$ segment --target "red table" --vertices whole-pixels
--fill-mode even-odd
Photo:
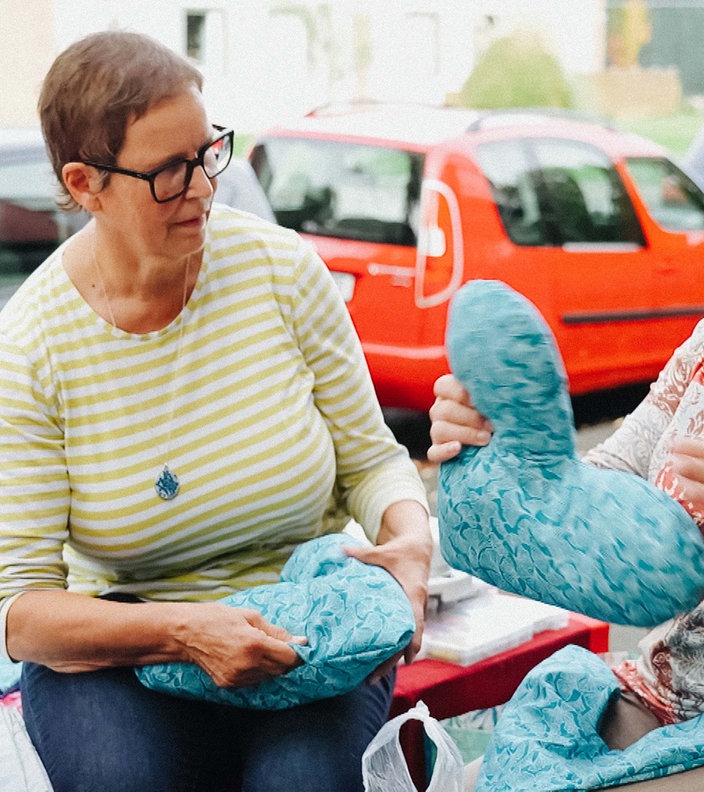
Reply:
[[[390,717],[402,714],[422,700],[428,707],[432,716],[440,720],[460,715],[472,710],[490,708],[507,701],[530,669],[559,649],[569,644],[576,644],[597,653],[609,651],[609,624],[582,615],[570,614],[568,626],[561,629],[545,631],[537,634],[530,640],[514,648],[468,666],[462,666],[438,660],[426,659],[399,668]],[[420,721],[409,721],[401,731],[400,740],[413,781],[419,790],[426,790],[424,731]]]

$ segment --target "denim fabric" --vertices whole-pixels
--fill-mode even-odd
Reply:
[[[242,792],[288,792],[298,789],[310,792],[362,792],[361,754],[387,718],[393,692],[394,674],[373,685],[365,683],[346,695],[276,712],[256,711],[166,695],[149,690],[139,682],[132,668],[120,668],[73,674],[56,673],[40,665],[25,662],[21,681],[24,715],[28,730],[57,792],[240,792],[239,778]]]

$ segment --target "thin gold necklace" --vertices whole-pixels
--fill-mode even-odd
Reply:
[[[180,481],[178,475],[170,468],[169,464],[165,461],[162,468],[154,480],[154,488],[158,496],[163,500],[173,500],[180,492]],[[188,295],[188,287],[190,271],[190,255],[186,260],[181,310],[179,315],[180,319],[180,324],[174,366],[173,380],[174,380],[181,354],[185,320],[184,313]],[[93,236],[92,245],[92,258],[107,308],[111,325],[117,329],[116,320],[96,253],[95,236]],[[174,396],[172,387],[171,410],[169,421],[169,427],[164,457],[170,455],[174,410]]]

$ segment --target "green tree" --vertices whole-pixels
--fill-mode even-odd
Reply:
[[[498,39],[491,44],[477,63],[459,93],[459,103],[463,106],[487,109],[510,107],[547,107],[568,108],[573,106],[572,92],[557,59],[547,51],[538,37],[530,34],[521,33]]]

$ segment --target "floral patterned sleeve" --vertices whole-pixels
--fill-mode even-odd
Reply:
[[[704,320],[697,325],[692,334],[673,354],[644,400],[608,439],[588,453],[584,459],[594,465],[630,471],[648,479],[684,506],[704,531],[704,517],[679,497],[677,479],[668,468],[668,452],[675,435],[704,436]],[[704,712],[704,661],[701,650],[704,619],[704,602],[691,612],[674,618],[647,634],[639,643],[640,657],[623,662],[613,669],[623,688],[632,690],[663,724],[674,723],[695,717]]]
[[[701,368],[704,355],[704,320],[699,322],[692,334],[675,352],[663,369],[658,378],[651,386],[648,394],[638,407],[627,416],[612,435],[585,455],[585,460],[595,466],[629,471],[647,479],[653,480],[661,468],[666,450],[664,439],[669,431],[674,431],[673,421],[697,373]]]

